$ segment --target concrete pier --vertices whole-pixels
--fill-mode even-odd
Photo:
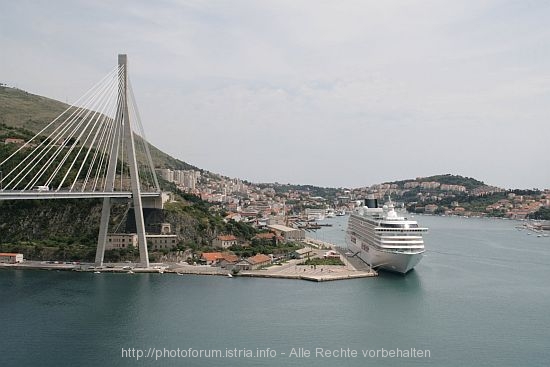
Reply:
[[[267,278],[296,279],[319,282],[374,277],[379,275],[367,265],[345,255],[345,250],[328,243],[322,242],[315,244],[322,248],[312,248],[310,258],[322,258],[328,248],[340,252],[340,258],[344,265],[298,265],[307,259],[295,259],[261,269],[256,270],[242,271],[234,276]],[[228,276],[230,271],[221,267],[202,265],[189,265],[185,263],[158,263],[152,264],[147,268],[141,268],[138,263],[119,263],[107,264],[99,267],[89,263],[83,264],[72,262],[34,261],[26,261],[19,264],[0,264],[0,268],[70,271],[130,274],[149,273],[174,273],[180,275],[207,275]]]
[[[281,265],[273,265],[265,269],[240,272],[239,276],[271,278],[294,279],[299,279],[318,282],[340,280],[360,278],[373,277],[378,276],[377,272],[365,266],[358,266],[351,263],[345,255],[342,250],[328,243],[323,243],[323,245],[330,245],[335,250],[340,252],[340,258],[345,265],[319,265],[315,266],[309,265],[297,265],[305,261],[305,259],[290,260],[290,261]],[[318,257],[322,258],[326,250],[313,250],[314,256],[311,258]]]

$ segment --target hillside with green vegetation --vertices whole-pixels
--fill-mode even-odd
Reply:
[[[532,219],[541,220],[550,220],[550,208],[540,208],[538,211],[530,215],[531,220]]]
[[[101,200],[42,200],[0,201],[0,252],[22,252],[26,258],[39,260],[90,261],[94,260],[101,208]],[[243,240],[251,240],[257,231],[246,224],[226,223],[220,213],[211,210],[210,204],[204,202],[198,197],[181,192],[172,184],[160,179],[161,189],[173,192],[178,201],[168,204],[164,210],[150,215],[145,220],[151,222],[166,221],[172,224],[173,233],[177,235],[179,240],[178,250],[207,248],[214,237],[220,234],[233,234]],[[19,147],[15,144],[3,144],[5,138],[14,138],[23,139],[27,141],[69,106],[63,103],[16,89],[0,86],[0,162]],[[175,169],[200,169],[174,158],[150,145],[151,155],[156,167]],[[131,213],[127,203],[114,204],[111,214],[110,231],[124,232]],[[136,250],[112,250],[106,252],[106,261],[131,260],[139,256]],[[24,155],[23,151],[10,159],[11,166],[7,165],[2,168],[6,171],[12,169]],[[146,163],[145,154],[137,155],[138,164],[143,167]],[[151,253],[151,258],[156,259],[160,254]]]
[[[89,200],[38,200],[0,201],[0,252],[20,252],[24,254],[25,258],[37,260],[90,261],[94,260],[101,210],[101,202],[97,199]],[[111,226],[115,226],[121,219],[126,207],[119,205],[114,205],[111,214]]]
[[[55,100],[40,96],[18,89],[4,86],[0,86],[0,142],[7,138],[19,138],[27,140],[37,133],[69,107],[69,105]],[[198,168],[171,156],[150,144],[150,150],[153,161],[157,168],[165,168],[185,170],[190,169],[202,171]],[[146,165],[146,158],[144,154],[138,151],[136,156],[139,163]],[[141,138],[137,136],[136,146]]]
[[[391,184],[396,184],[403,188],[404,183],[411,182],[438,182],[441,184],[454,185],[458,185],[463,186],[469,191],[480,187],[487,186],[484,182],[477,180],[473,178],[457,175],[447,174],[437,175],[426,177],[421,177],[414,179],[389,182],[387,183]]]
[[[101,201],[97,199],[84,200],[38,200],[0,201],[0,252],[22,252],[28,260],[94,261],[101,211]],[[167,204],[164,210],[145,210],[145,221],[146,227],[154,223],[167,222],[172,224],[172,232],[178,236],[179,243],[175,251],[190,249],[194,251],[211,250],[211,242],[219,234],[232,234],[244,241],[251,241],[257,230],[247,224],[230,221],[226,223],[220,214],[211,212],[209,204],[192,195],[176,191],[179,200]],[[128,223],[133,221],[133,211],[124,203],[114,204],[111,212],[110,231],[126,232]],[[106,251],[106,261],[135,260],[139,255],[137,251],[123,249]],[[155,260],[164,255],[169,251],[160,251],[156,253],[150,253],[151,260]]]
[[[261,183],[255,185],[261,189],[268,188],[272,188],[277,194],[286,193],[292,191],[296,191],[309,192],[310,196],[315,197],[322,197],[326,199],[335,197],[338,193],[339,189],[335,188],[314,186],[315,185],[284,184],[275,183]]]
[[[69,107],[67,104],[51,99],[33,94],[19,89],[0,86],[0,123],[16,128],[22,128],[36,133],[60,114]]]
[[[537,212],[539,206],[545,206],[545,195],[542,191],[535,189],[511,189],[507,190],[497,187],[488,185],[482,181],[469,177],[447,174],[396,181],[374,186],[375,190],[385,190],[390,193],[395,200],[403,203],[410,212],[435,214],[488,216],[497,217],[522,218],[529,216],[533,218],[546,218],[545,208]]]

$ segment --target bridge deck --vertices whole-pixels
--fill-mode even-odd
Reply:
[[[81,192],[59,191],[12,191],[2,190],[0,193],[0,200],[26,200],[49,199],[71,199],[86,198],[90,199],[95,198],[103,198],[107,197],[114,198],[132,198],[132,192],[126,191],[100,192]],[[162,194],[159,192],[142,192],[140,197],[158,197]]]

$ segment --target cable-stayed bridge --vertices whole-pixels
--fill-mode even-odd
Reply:
[[[141,266],[149,267],[143,212],[143,200],[162,206],[160,189],[149,148],[140,119],[139,113],[128,77],[127,56],[120,54],[118,58],[118,65],[80,98],[30,139],[10,153],[0,163],[0,200],[73,199],[84,199],[103,198],[103,203],[96,255],[96,265],[103,265],[112,201],[118,198],[133,199]],[[146,163],[138,165],[137,155]]]

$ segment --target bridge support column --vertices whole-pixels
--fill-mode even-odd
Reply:
[[[135,150],[133,131],[130,123],[128,106],[127,101],[127,55],[119,55],[118,58],[119,67],[122,68],[122,73],[119,74],[119,83],[123,89],[122,114],[123,119],[124,143],[127,154],[127,162],[130,172],[131,187],[138,240],[140,259],[140,267],[149,268],[149,262],[147,244],[144,221],[140,182]]]
[[[108,196],[103,199],[102,214],[101,213],[100,229],[98,239],[98,243],[96,252],[95,263],[96,266],[103,266],[104,255],[107,239],[108,228],[110,216],[111,206],[111,200]]]
[[[126,149],[127,158],[127,162],[130,172],[131,189],[135,216],[141,267],[148,268],[149,264],[147,244],[144,221],[139,174],[135,153],[135,148],[132,128],[130,122],[129,116],[127,86],[127,56],[123,54],[118,54],[119,80],[119,95],[117,101],[117,110],[115,118],[114,141],[117,142],[121,139],[124,139],[124,145]],[[103,263],[105,249],[106,245],[111,206],[111,198],[104,198],[96,256],[96,265],[101,266]],[[114,192],[114,185],[119,154],[118,144],[115,144],[115,148],[111,152],[107,171],[106,184],[106,191]]]

